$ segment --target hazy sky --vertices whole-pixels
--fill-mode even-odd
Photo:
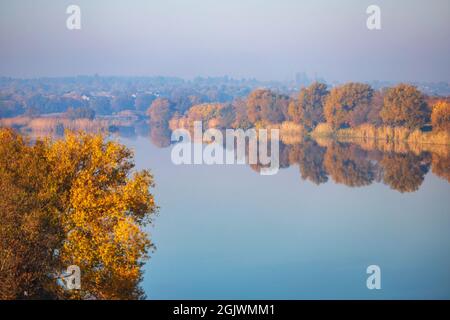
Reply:
[[[164,75],[185,77],[229,75],[235,77],[255,77],[259,79],[292,79],[297,71],[305,71],[312,75],[316,73],[330,81],[337,80],[450,81],[450,0],[201,0],[11,0],[0,0],[0,75],[18,77],[59,76],[87,74],[114,75]],[[366,26],[366,8],[374,3],[381,7],[382,31],[369,31]],[[66,7],[75,3],[81,7],[81,30],[67,30],[66,25]]]

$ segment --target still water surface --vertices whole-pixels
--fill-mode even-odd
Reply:
[[[247,165],[173,165],[170,158],[171,147],[157,147],[147,137],[123,138],[119,140],[135,150],[137,169],[150,168],[156,179],[156,200],[161,209],[154,225],[147,228],[157,248],[146,265],[143,286],[149,299],[373,299],[450,298],[450,186],[445,177],[449,170],[447,158],[437,162],[427,153],[421,156],[389,155],[378,152],[368,152],[350,144],[325,148],[315,145],[280,150],[284,168],[272,176],[262,176]],[[381,267],[381,290],[368,290],[366,286],[366,267],[374,264]],[[433,174],[431,166],[440,167],[440,176]]]

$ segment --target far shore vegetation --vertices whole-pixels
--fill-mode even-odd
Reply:
[[[315,82],[308,86],[304,86],[296,93],[285,94],[276,89],[258,88],[251,91],[245,97],[233,91],[226,97],[217,93],[205,99],[204,93],[196,95],[189,91],[184,94],[164,96],[152,93],[132,97],[126,96],[105,97],[75,96],[60,98],[70,104],[62,112],[52,113],[42,113],[39,109],[39,100],[46,106],[51,103],[41,98],[23,102],[23,113],[12,117],[0,118],[0,126],[16,128],[38,136],[48,134],[63,134],[65,129],[74,130],[110,132],[122,127],[149,125],[167,131],[179,128],[191,128],[194,121],[202,121],[205,128],[279,128],[285,140],[297,140],[299,136],[328,137],[339,139],[345,138],[385,140],[391,142],[405,142],[419,144],[450,144],[450,97],[424,95],[415,85],[403,84],[374,90],[369,84],[353,82],[331,87],[323,83]],[[8,100],[10,106],[15,104]]]

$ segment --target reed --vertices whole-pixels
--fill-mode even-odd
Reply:
[[[329,124],[325,123],[319,123],[310,134],[311,136],[316,137],[331,137],[335,136],[335,132]]]
[[[370,124],[365,124],[352,128],[340,129],[335,132],[335,136],[339,138],[373,139],[391,142],[404,142],[425,144],[441,144],[450,145],[450,137],[449,133],[445,131],[432,132],[424,132],[417,129],[412,131],[404,127],[392,127],[386,126],[376,127]],[[321,128],[319,132],[323,131],[325,129]]]
[[[287,145],[291,145],[300,143],[303,139],[304,133],[304,128],[300,125],[293,122],[287,121],[281,124],[279,128],[280,132],[280,138],[283,143]]]

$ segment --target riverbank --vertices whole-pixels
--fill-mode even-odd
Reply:
[[[388,142],[406,142],[412,144],[425,144],[446,145],[450,145],[450,133],[446,131],[424,131],[417,129],[413,130],[403,127],[395,127],[383,126],[379,127],[369,124],[364,124],[354,128],[349,128],[334,130],[327,123],[321,123],[309,134],[313,137],[332,137],[342,139],[353,139],[378,140]]]

